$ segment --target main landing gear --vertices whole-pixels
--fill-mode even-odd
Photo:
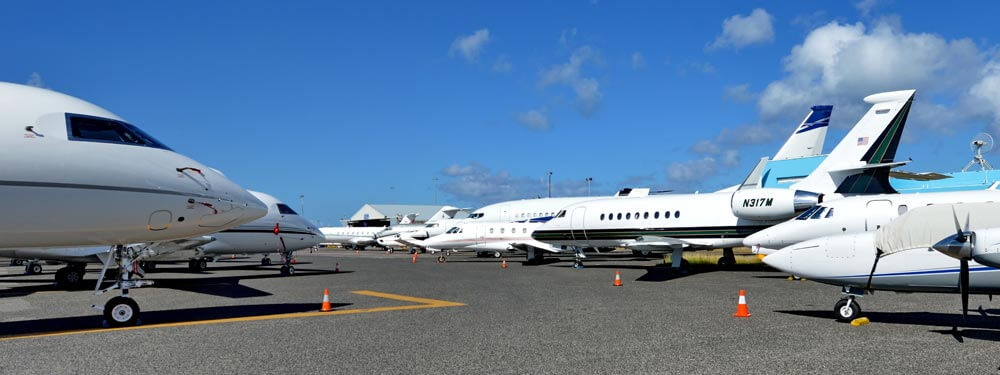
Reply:
[[[102,257],[103,265],[95,290],[95,296],[117,289],[121,289],[121,295],[110,299],[102,309],[105,320],[110,327],[132,326],[138,322],[140,310],[138,304],[129,296],[129,289],[152,285],[152,281],[139,279],[144,276],[144,272],[138,265],[138,261],[141,250],[116,244],[106,255]],[[110,267],[114,267],[117,272],[111,272],[117,276],[112,285],[104,289],[100,289],[106,275]],[[99,309],[94,304],[92,308]]]
[[[268,266],[272,263],[269,257],[267,256],[266,256],[261,259],[261,265],[264,266]]]
[[[56,284],[64,288],[74,288],[78,287],[82,284],[84,276],[86,272],[86,265],[81,263],[71,263],[66,266],[56,271],[55,278]]]
[[[717,264],[724,269],[729,269],[736,265],[736,261],[735,256],[732,248],[723,248],[723,256],[719,259]]]
[[[281,266],[280,273],[283,276],[290,276],[295,274],[295,270],[291,263],[292,259],[292,251],[281,252],[283,263],[285,263]]]
[[[191,271],[200,272],[206,271],[208,266],[208,260],[204,258],[194,259],[189,260],[188,266]]]
[[[25,274],[30,275],[34,275],[41,274],[43,270],[41,264],[36,261],[29,261],[25,266]]]

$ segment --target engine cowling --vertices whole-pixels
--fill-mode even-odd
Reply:
[[[799,190],[768,188],[740,190],[733,193],[731,201],[731,208],[734,215],[742,219],[753,220],[780,220],[792,218],[799,213],[822,202],[822,194]]]
[[[1000,229],[982,229],[974,231],[974,240],[971,253],[971,258],[980,264],[996,268],[1000,268]]]

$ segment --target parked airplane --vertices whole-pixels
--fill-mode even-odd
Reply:
[[[195,237],[241,225],[263,216],[267,209],[260,201],[217,171],[177,153],[142,130],[103,108],[76,98],[45,89],[0,82],[0,123],[4,129],[0,142],[0,165],[4,166],[3,178],[0,182],[0,204],[5,212],[0,217],[0,248],[76,246],[116,244],[104,257],[104,268],[117,268],[119,277],[111,288],[95,291],[99,294],[119,288],[123,295],[109,299],[103,310],[109,325],[132,325],[139,316],[139,306],[129,295],[128,290],[151,283],[133,278],[143,272],[135,265],[140,258],[138,250],[124,246],[129,243],[167,241]]]
[[[889,167],[901,164],[892,162],[916,90],[905,90],[871,95],[864,100],[873,105],[837,146],[807,177],[785,189],[759,187],[759,165],[743,184],[758,187],[702,194],[673,194],[638,198],[593,200],[568,206],[534,232],[533,238],[556,246],[580,249],[587,247],[624,247],[637,251],[670,251],[674,268],[680,267],[682,250],[724,248],[724,254],[719,265],[730,265],[735,263],[732,247],[741,245],[744,237],[789,218],[821,202],[825,195],[835,196],[843,194],[881,192],[883,180],[887,183]]]
[[[362,250],[367,247],[375,245],[375,235],[387,227],[348,227],[325,227],[319,228],[325,238],[323,244],[334,244],[341,245],[347,249],[355,249]]]
[[[945,204],[1000,201],[1000,191],[992,189],[971,191],[938,192],[915,194],[884,194],[848,197],[827,201],[804,212],[793,219],[770,227],[748,236],[743,240],[743,244],[750,247],[758,254],[769,254],[788,246],[812,239],[834,235],[873,232],[914,208],[938,204]]]
[[[480,254],[491,254],[498,259],[505,252],[517,250],[527,252],[529,261],[536,259],[535,248],[550,252],[560,252],[561,250],[550,245],[531,239],[531,233],[543,223],[531,222],[502,223],[498,222],[465,222],[457,225],[442,234],[434,236],[422,241],[409,239],[401,240],[411,245],[422,247],[433,253],[444,251],[475,251]]]
[[[857,317],[861,311],[856,299],[867,291],[884,290],[905,292],[960,293],[963,315],[968,313],[968,294],[1000,294],[1000,218],[996,214],[1000,209],[1000,202],[983,203],[943,203],[913,208],[898,218],[874,230],[850,234],[841,234],[807,240],[784,248],[765,257],[764,262],[772,267],[819,282],[843,287],[845,296],[835,304],[834,311],[838,320],[849,321]]]

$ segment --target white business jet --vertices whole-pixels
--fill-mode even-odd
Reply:
[[[121,288],[122,294],[109,300],[103,310],[109,324],[114,326],[134,324],[139,314],[138,304],[129,296],[129,289],[147,285],[150,281],[134,279],[143,273],[136,265],[143,255],[126,244],[193,238],[244,224],[265,215],[267,209],[259,200],[215,170],[177,153],[145,132],[109,111],[79,99],[49,90],[8,83],[0,83],[0,162],[4,169],[0,182],[0,206],[4,207],[0,220],[0,248],[76,246],[116,244],[102,256],[105,268],[117,268],[118,279],[110,289],[97,290],[97,294]]]
[[[543,223],[532,222],[508,223],[490,222],[465,222],[453,227],[444,233],[422,241],[404,239],[403,241],[414,246],[422,247],[433,253],[444,252],[439,260],[443,260],[444,254],[457,251],[474,251],[481,254],[491,254],[499,259],[503,253],[511,251],[523,251],[530,255],[526,259],[533,260],[539,259],[535,254],[536,249],[548,252],[560,252],[561,250],[548,244],[537,241],[531,238],[531,233]]]
[[[673,267],[678,268],[682,265],[682,251],[723,248],[724,254],[719,265],[730,265],[736,262],[731,247],[740,246],[744,237],[788,219],[821,202],[824,196],[881,192],[888,185],[888,168],[901,164],[892,162],[912,101],[914,89],[870,95],[864,99],[871,107],[855,126],[811,174],[787,189],[771,188],[758,188],[700,194],[673,194],[635,198],[591,200],[566,207],[552,219],[534,231],[532,238],[555,246],[579,249],[590,247],[623,247],[638,251],[672,252]],[[744,185],[750,184],[759,185],[756,181],[746,181]]]
[[[985,203],[945,203],[913,208],[901,216],[875,230],[857,233],[828,236],[809,240],[789,246],[764,257],[764,262],[772,267],[819,282],[843,287],[845,296],[833,306],[837,320],[850,321],[862,312],[856,299],[867,291],[882,290],[903,292],[960,293],[963,315],[968,313],[968,294],[1000,294],[1000,214],[1000,202]]]

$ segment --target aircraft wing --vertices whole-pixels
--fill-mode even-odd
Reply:
[[[652,236],[641,236],[634,242],[626,244],[623,246],[632,250],[649,251],[671,251],[681,249],[692,246],[692,244],[686,241],[670,237]]]
[[[555,253],[559,253],[564,251],[564,250],[546,243],[532,239],[527,239],[525,240],[520,240],[509,243],[512,248],[523,251],[527,251],[529,246],[531,247],[545,251]]]
[[[925,181],[929,181],[945,179],[952,178],[952,177],[938,173],[934,172],[930,172],[918,173],[902,171],[890,171],[889,176],[893,178],[905,180]]]
[[[191,250],[209,243],[215,241],[215,238],[210,236],[200,236],[191,238],[169,241],[156,242],[148,244],[144,250],[148,257],[172,253],[178,251]]]
[[[399,236],[396,240],[404,244],[411,246],[422,248],[426,248],[424,241],[415,239],[411,237],[407,236]]]

